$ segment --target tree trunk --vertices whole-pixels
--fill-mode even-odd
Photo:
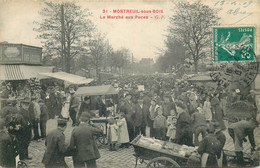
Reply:
[[[194,59],[194,62],[195,74],[199,73],[198,72],[198,61],[197,60],[195,61]]]

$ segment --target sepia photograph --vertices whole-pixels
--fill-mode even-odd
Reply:
[[[260,19],[260,0],[0,0],[0,168],[133,168],[212,167],[260,167]]]

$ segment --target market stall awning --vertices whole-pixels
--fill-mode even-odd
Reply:
[[[42,79],[45,78],[54,78],[66,81],[67,82],[74,84],[87,84],[94,80],[89,78],[87,80],[87,78],[72,74],[64,72],[56,72],[54,73],[39,73],[38,78]]]
[[[82,96],[86,96],[103,95],[109,95],[118,94],[118,92],[113,86],[109,85],[105,85],[101,86],[95,86],[83,87],[79,87],[75,94],[75,95]]]
[[[192,81],[205,82],[213,81],[211,77],[207,75],[202,75],[200,76],[196,76],[192,77],[189,79],[188,80],[188,81]]]
[[[40,72],[44,72],[49,73],[47,72],[52,72],[53,68],[53,66],[39,66],[21,65],[0,65],[0,80],[26,80],[32,78],[36,78]]]

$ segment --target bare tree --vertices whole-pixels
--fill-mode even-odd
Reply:
[[[107,45],[105,41],[105,35],[103,35],[100,33],[96,33],[90,41],[89,44],[90,56],[91,64],[95,67],[97,78],[98,76],[98,81],[100,82],[100,69],[104,63],[103,60],[107,54],[107,48],[106,50]]]
[[[65,72],[70,72],[71,67],[71,63],[81,52],[85,52],[88,38],[89,38],[94,27],[93,23],[87,18],[92,14],[87,10],[82,10],[81,7],[71,2],[61,3],[45,2],[46,6],[40,13],[43,18],[41,22],[34,22],[37,26],[34,30],[39,32],[38,38],[42,39],[43,46],[45,55],[51,56],[53,58],[59,58],[60,62],[60,65]]]
[[[176,2],[174,10],[173,8],[174,14],[170,18],[169,35],[173,38],[183,43],[183,44],[188,50],[194,63],[196,74],[198,70],[198,62],[205,54],[203,50],[210,50],[212,30],[212,26],[218,25],[219,18],[217,17],[218,10],[210,8],[209,6],[203,4],[199,1],[192,3],[184,1],[186,2]]]

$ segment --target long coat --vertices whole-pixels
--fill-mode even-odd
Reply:
[[[62,130],[58,128],[48,134],[46,138],[45,144],[47,148],[44,154],[42,162],[43,163],[48,166],[59,167],[67,167],[67,166],[64,159],[64,153],[66,152],[65,141],[65,137]]]
[[[0,167],[13,167],[15,168],[15,162],[16,152],[15,148],[16,144],[15,145],[14,137],[10,135],[7,131],[3,130],[1,130],[0,133]]]
[[[100,155],[95,141],[95,137],[93,136],[102,136],[103,132],[101,129],[97,128],[95,128],[85,123],[80,123],[80,125],[73,130],[71,135],[70,146],[69,148],[71,149],[75,149],[76,150],[76,154],[73,156],[75,161],[86,161],[100,158]]]
[[[119,136],[118,137],[118,143],[128,143],[129,141],[129,136],[128,132],[127,125],[125,118],[121,119],[117,121],[118,128],[119,126],[118,132]]]
[[[175,139],[177,144],[184,144],[189,146],[192,145],[192,133],[191,118],[188,112],[183,112],[178,116],[177,120],[176,129],[176,134]]]
[[[214,97],[211,102],[212,108],[215,113],[214,117],[215,117],[214,119],[219,122],[221,129],[225,129],[226,128],[223,120],[223,110],[221,108],[219,99],[216,97]]]
[[[147,116],[148,111],[148,107],[147,109],[146,105],[143,104],[142,109],[141,106],[139,104],[135,104],[134,107],[133,122],[135,127],[140,127],[141,125],[145,125],[145,116]]]
[[[126,101],[125,102],[123,109],[122,107],[122,112],[125,113],[126,117],[127,125],[129,130],[129,126],[131,128],[133,128],[133,122],[134,118],[133,120],[134,111],[133,106],[130,102]]]

